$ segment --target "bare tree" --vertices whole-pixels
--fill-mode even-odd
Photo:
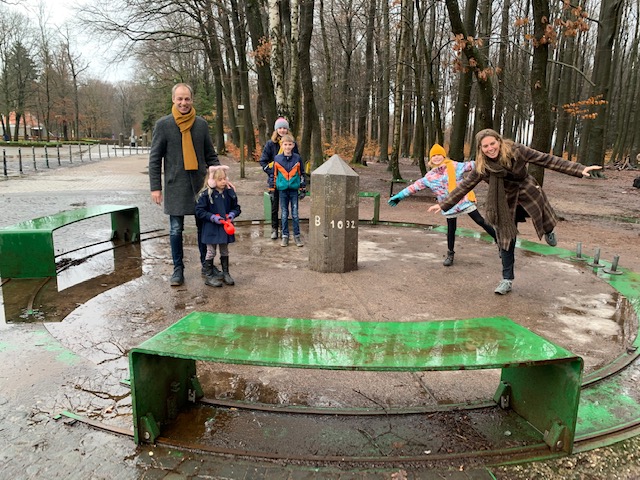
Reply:
[[[251,94],[249,80],[249,69],[247,59],[246,46],[247,42],[246,27],[246,22],[243,14],[243,10],[239,8],[237,0],[231,0],[231,15],[233,26],[235,42],[239,64],[239,77],[241,85],[241,98],[244,109],[243,123],[245,131],[249,133],[246,137],[246,142],[249,159],[253,157],[253,153],[256,147],[255,140],[255,136],[251,133],[254,131],[253,124],[251,102]]]
[[[53,107],[53,87],[52,83],[53,69],[53,63],[52,52],[53,48],[51,31],[47,27],[47,15],[43,5],[39,5],[37,49],[40,71],[39,88],[37,89],[38,109],[42,119],[46,133],[46,140],[50,140],[50,132],[52,123],[51,119]]]
[[[473,84],[473,70],[470,66],[469,61],[466,57],[459,59],[459,76],[457,94],[450,140],[449,153],[450,158],[460,161],[464,158],[464,149],[465,139],[471,107],[471,92]],[[468,36],[475,36],[476,31],[475,27],[477,7],[478,3],[477,0],[471,0],[466,3],[464,24],[466,32]]]
[[[62,42],[61,46],[67,61],[71,78],[73,96],[74,116],[74,139],[80,139],[80,101],[79,97],[80,79],[80,75],[87,70],[88,64],[83,60],[81,54],[74,53],[71,43],[71,34],[68,29],[60,32],[62,38]]]
[[[596,52],[594,60],[594,67],[593,78],[595,85],[592,90],[591,97],[598,100],[594,108],[595,118],[586,124],[583,139],[582,157],[581,162],[586,165],[604,165],[606,130],[609,94],[610,90],[612,50],[616,33],[620,24],[620,17],[624,0],[610,0],[601,4]]]
[[[501,12],[500,42],[499,47],[499,51],[496,74],[496,88],[494,114],[494,123],[493,128],[497,131],[502,131],[504,110],[505,106],[504,72],[506,67],[506,60],[508,48],[509,30],[509,16],[511,0],[503,0],[503,4]]]
[[[247,17],[247,25],[249,29],[257,78],[257,103],[256,114],[260,139],[264,145],[277,117],[275,93],[270,67],[270,46],[264,33],[262,22],[262,15],[259,2],[258,0],[245,0],[245,9]]]
[[[322,132],[315,98],[311,67],[310,53],[313,24],[314,0],[302,0],[300,4],[300,43],[299,56],[301,83],[303,94],[303,126],[300,147],[302,159],[314,169],[321,165],[323,160],[322,147]]]
[[[289,110],[286,99],[284,64],[284,54],[283,50],[284,40],[282,33],[280,10],[280,4],[282,0],[269,0],[269,37],[271,45],[271,69],[275,91],[276,108],[278,115],[289,117]]]
[[[534,117],[533,133],[531,147],[544,152],[549,152],[551,141],[551,116],[547,83],[547,70],[549,51],[549,44],[554,42],[555,32],[549,23],[550,13],[548,0],[532,0],[534,20],[533,51],[533,56],[531,72],[531,94]],[[544,167],[536,165],[529,165],[529,172],[542,187],[544,178]]]
[[[478,102],[483,114],[481,119],[481,124],[476,126],[478,129],[485,128],[489,128],[493,126],[492,116],[493,98],[493,91],[491,79],[491,71],[487,67],[486,60],[473,42],[473,38],[467,31],[461,19],[459,6],[456,0],[445,0],[452,28],[452,33],[457,36],[461,50],[469,62],[469,67],[473,72],[476,78],[478,87]]]
[[[405,61],[410,54],[408,51],[408,43],[410,26],[407,11],[411,6],[410,0],[401,0],[400,38],[396,68],[394,96],[393,135],[392,148],[392,152],[389,164],[389,170],[391,171],[393,179],[402,179],[399,167],[399,161],[401,145],[402,107],[404,76],[405,69],[404,66]]]
[[[287,104],[289,112],[289,117],[293,125],[293,131],[298,133],[299,117],[300,91],[300,81],[299,77],[300,73],[299,60],[299,9],[298,0],[290,0],[290,22],[291,26],[290,51],[289,89],[287,99]]]
[[[389,7],[389,1],[382,0],[382,20],[380,56],[381,75],[379,93],[379,123],[380,151],[379,158],[381,162],[385,163],[389,161],[388,157],[389,137],[389,103],[390,81],[390,30]]]
[[[358,110],[359,112],[357,123],[357,140],[352,161],[353,163],[362,164],[362,159],[366,141],[366,126],[370,103],[369,102],[373,73],[372,69],[368,68],[365,73],[364,86],[361,92],[361,96]],[[376,5],[376,0],[369,0],[369,5],[367,17],[365,65],[373,65],[373,37],[375,21]]]

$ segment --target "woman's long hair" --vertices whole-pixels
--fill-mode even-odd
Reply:
[[[494,137],[500,144],[500,151],[498,157],[498,162],[504,167],[510,170],[512,165],[512,153],[513,141],[509,139],[504,139],[499,133],[492,129],[483,129],[476,134],[476,171],[483,176],[486,170],[487,158],[482,151],[481,144],[482,140],[487,137]]]
[[[278,132],[277,130],[274,130],[272,134],[271,139],[274,143],[279,144],[281,139],[281,137]]]

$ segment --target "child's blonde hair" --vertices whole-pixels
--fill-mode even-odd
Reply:
[[[203,185],[196,197],[196,200],[203,192],[207,192],[211,200],[211,195],[217,184],[216,181],[223,179],[228,178],[227,174],[228,166],[226,165],[218,165],[209,167],[209,171],[205,177]],[[214,185],[212,188],[209,184],[209,179],[213,180]],[[229,188],[228,184],[226,188]]]
[[[287,133],[281,137],[280,142],[281,144],[287,141],[295,144],[295,140],[292,134]]]

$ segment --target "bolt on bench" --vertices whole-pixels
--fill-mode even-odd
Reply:
[[[575,431],[583,364],[582,359],[504,317],[424,322],[371,322],[261,317],[216,313],[193,312],[130,351],[129,356],[135,442],[154,442],[163,426],[174,419],[182,408],[202,397],[203,392],[196,375],[196,361],[259,366],[371,371],[413,371],[501,369],[502,375],[493,400],[503,408],[510,408],[536,428],[552,451],[572,451]]]
[[[111,215],[112,234],[109,240],[121,240],[127,242],[138,242],[140,237],[139,216],[138,207],[118,205],[99,205],[60,212],[55,214],[26,221],[0,229],[0,277],[5,278],[32,278],[55,277],[56,273],[55,254],[53,240],[53,232],[57,229],[79,221],[107,214]]]

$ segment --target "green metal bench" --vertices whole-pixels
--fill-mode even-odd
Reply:
[[[163,425],[173,420],[182,408],[202,397],[203,392],[196,375],[196,361],[261,366],[370,371],[424,371],[502,369],[501,379],[493,400],[503,408],[510,408],[536,428],[553,451],[572,452],[575,430],[583,364],[582,359],[504,317],[426,322],[372,322],[262,317],[212,313],[193,312],[130,351],[129,355],[135,441],[155,442]]]
[[[0,277],[5,278],[39,278],[56,276],[56,270],[53,234],[55,230],[73,223],[106,214],[111,214],[112,235],[109,239],[133,242],[139,241],[140,232],[139,221],[139,212],[137,207],[118,205],[99,205],[60,212],[55,214],[26,221],[0,229]]]

